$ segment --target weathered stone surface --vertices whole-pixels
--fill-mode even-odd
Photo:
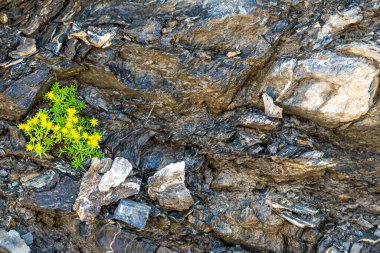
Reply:
[[[148,181],[148,194],[152,200],[158,200],[161,206],[170,210],[175,210],[182,211],[188,209],[194,202],[189,190],[186,188],[185,181],[185,161],[181,162],[173,163],[163,168],[150,177]]]
[[[284,107],[286,111],[297,115],[303,117],[318,121],[321,124],[327,126],[335,126],[339,124],[353,121],[366,114],[374,102],[374,97],[378,88],[379,82],[378,78],[379,70],[366,61],[359,58],[341,56],[332,52],[325,51],[312,55],[310,58],[302,60],[293,60],[280,61],[276,63],[266,81],[269,87],[274,87],[277,91],[279,95],[276,100]]]
[[[34,38],[32,38],[22,37],[18,46],[16,50],[9,53],[9,56],[15,59],[24,58],[29,56],[35,53],[37,49],[36,48],[36,42]]]
[[[60,178],[58,174],[55,170],[48,170],[43,172],[37,176],[30,179],[22,183],[23,187],[28,188],[26,189],[31,189],[37,192],[43,191],[50,190],[57,184]]]
[[[116,157],[112,164],[111,168],[104,174],[99,183],[98,187],[100,192],[105,192],[110,190],[110,188],[119,186],[121,183],[125,181],[129,174],[132,170],[132,166],[130,162],[126,159],[121,157]]]
[[[27,245],[21,238],[18,232],[14,230],[10,230],[9,232],[5,232],[7,231],[1,229],[0,232],[0,250],[1,252],[20,253],[27,253],[31,252],[29,247]]]
[[[93,158],[90,168],[83,177],[81,182],[79,194],[75,201],[74,208],[73,208],[77,213],[81,221],[93,221],[100,212],[102,206],[106,206],[121,199],[137,194],[139,192],[141,181],[138,179],[125,179],[117,187],[113,187],[105,191],[100,191],[99,188],[102,178],[104,178],[108,172],[112,171],[113,164],[110,170],[110,158],[105,158],[101,159]],[[117,168],[125,169],[125,167],[120,167],[120,165],[125,165],[126,159],[115,159],[116,165]],[[107,171],[103,176],[99,173]]]
[[[349,25],[357,23],[363,19],[363,15],[361,9],[358,7],[350,9],[344,10],[335,14],[330,16],[318,34],[318,39],[322,39],[326,37],[327,36],[332,35],[344,29]]]
[[[120,201],[120,202],[114,213],[114,218],[122,221],[133,227],[140,229],[144,229],[149,216],[150,211],[151,207],[145,204],[126,199],[124,199]]]
[[[53,17],[57,15],[57,13],[61,10],[65,3],[63,1],[57,0],[43,0],[38,6],[38,8],[29,21],[25,26],[20,29],[24,34],[29,35],[33,34],[33,33],[37,32],[40,27]]]
[[[11,80],[3,81],[0,78],[0,117],[11,120],[17,120],[24,116],[47,89],[49,85],[52,81],[53,75],[51,71],[46,69],[40,69],[35,71],[31,74],[22,78],[22,79],[15,81]]]
[[[380,46],[377,44],[373,43],[355,42],[351,42],[353,43],[338,46],[337,49],[339,51],[346,54],[353,55],[358,57],[362,57],[367,59],[372,60],[380,64]]]

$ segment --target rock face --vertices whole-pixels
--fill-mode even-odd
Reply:
[[[185,162],[177,162],[169,165],[156,172],[153,176],[149,178],[148,183],[148,191],[149,197],[153,200],[158,200],[159,204],[165,208],[171,210],[175,210],[182,211],[188,209],[194,202],[190,192],[186,187],[185,182]]]
[[[159,0],[155,1],[49,0],[0,1],[0,230],[18,232],[33,252],[120,252],[143,253],[174,252],[178,253],[287,252],[301,253],[354,252],[379,253],[379,220],[380,108],[379,85],[380,68],[379,31],[380,4],[378,0],[257,0]],[[39,158],[24,150],[27,139],[16,126],[48,104],[40,97],[54,80],[63,85],[75,84],[78,88],[78,97],[87,104],[82,116],[97,116],[103,136],[101,147],[105,158],[86,163],[85,170],[73,170],[64,157],[57,157],[54,150],[48,157]]]
[[[116,157],[110,169],[110,158],[104,158],[100,160],[97,158],[93,158],[90,168],[83,177],[80,188],[79,194],[75,201],[74,209],[78,214],[81,221],[93,221],[100,212],[102,206],[106,206],[123,198],[126,198],[139,193],[141,181],[138,179],[125,179],[132,169],[132,167],[127,159]],[[110,178],[116,178],[119,182],[106,190],[101,191],[101,186],[107,185],[108,182],[114,183],[116,181],[110,181]],[[109,169],[103,176],[98,173],[104,171],[108,169]],[[120,183],[120,178],[124,179]],[[107,183],[100,184],[105,181]]]

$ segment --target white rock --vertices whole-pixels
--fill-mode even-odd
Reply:
[[[335,53],[327,51],[323,51],[319,53],[313,54],[310,58],[299,60],[295,63],[293,59],[287,61],[281,60],[274,64],[270,74],[265,81],[268,87],[275,88],[279,95],[276,100],[283,107],[285,111],[302,117],[314,120],[327,127],[334,127],[340,124],[350,122],[355,120],[366,114],[374,102],[379,83],[378,77],[380,70],[364,59],[339,55]]]
[[[119,186],[122,182],[124,182],[132,170],[132,166],[130,162],[126,159],[121,157],[117,157],[112,164],[111,169],[105,173],[100,182],[98,186],[99,190],[103,192],[109,191],[110,188],[113,187]]]
[[[274,104],[272,97],[271,97],[265,93],[263,93],[262,97],[264,102],[265,112],[266,115],[270,117],[277,118],[282,118],[282,112],[284,110],[280,107]]]
[[[18,232],[14,230],[11,230],[8,232],[4,230],[0,230],[0,249],[5,249],[13,253],[28,253],[32,250],[28,247],[24,240],[22,240]]]
[[[170,210],[174,210],[181,211],[188,209],[194,202],[190,192],[186,187],[185,183],[185,163],[183,160],[182,162],[172,163],[158,171],[153,176],[148,179],[148,193],[151,199],[159,201],[160,205]]]
[[[337,47],[337,50],[344,53],[357,56],[366,58],[374,61],[380,64],[380,45],[374,43],[354,42],[353,43],[342,45]]]

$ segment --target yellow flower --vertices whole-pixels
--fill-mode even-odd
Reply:
[[[68,133],[68,129],[66,128],[62,128],[61,131],[63,134],[67,134]]]
[[[31,126],[27,124],[26,123],[24,130],[28,133],[31,131]]]
[[[39,122],[38,118],[39,117],[35,116],[34,117],[28,120],[27,123],[29,126],[33,126],[38,124]]]
[[[60,126],[58,125],[54,125],[52,129],[54,132],[58,132],[60,130]]]
[[[52,122],[48,122],[47,127],[48,130],[51,130],[53,127],[53,123]]]
[[[98,120],[94,118],[93,117],[90,121],[91,126],[94,127],[98,125]]]
[[[96,132],[91,136],[94,136],[92,137],[98,141],[100,141],[102,139],[102,135],[100,133]]]
[[[47,114],[43,112],[39,112],[38,114],[37,112],[37,117],[40,118],[41,122],[46,121],[47,121],[48,117],[48,115]]]
[[[87,132],[84,132],[82,135],[83,138],[85,139],[89,138],[89,136]]]
[[[41,120],[41,126],[49,130],[53,127],[53,123],[45,120]]]
[[[74,117],[71,119],[73,123],[78,123],[78,119],[79,121],[78,117]]]
[[[67,121],[66,124],[66,128],[72,128],[73,126],[73,124],[71,122]]]
[[[78,140],[80,139],[80,134],[74,129],[73,128],[70,132],[71,135],[73,139],[77,141]]]
[[[42,145],[39,143],[37,143],[34,148],[34,151],[37,153],[41,153],[42,151]]]
[[[55,96],[53,91],[51,91],[47,93],[46,96],[46,97],[52,101],[55,99]]]
[[[28,151],[32,151],[34,147],[32,144],[28,143],[26,146],[26,150]]]
[[[80,131],[84,128],[81,126],[79,126],[77,127],[78,131]]]
[[[31,126],[27,124],[21,123],[23,124],[19,124],[18,128],[21,130],[23,130],[28,133],[29,132],[31,131]]]
[[[95,148],[100,148],[99,143],[98,145],[98,141],[91,139],[93,140],[89,140],[88,139],[87,144]]]
[[[67,111],[68,116],[71,117],[75,115],[76,111],[76,109],[74,108],[68,108]]]

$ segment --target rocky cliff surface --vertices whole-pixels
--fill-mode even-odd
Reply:
[[[380,166],[380,108],[379,85],[380,63],[380,2],[376,0],[224,0],[154,0],[150,1],[94,0],[0,0],[0,252],[102,252],[159,253],[182,252],[351,252],[380,252],[379,184]],[[25,138],[15,126],[44,105],[41,96],[56,79],[63,84],[78,84],[79,95],[86,103],[86,114],[98,117],[104,134],[102,146],[106,159],[89,161],[84,171],[75,171],[65,162],[53,157],[39,159],[25,151]]]

